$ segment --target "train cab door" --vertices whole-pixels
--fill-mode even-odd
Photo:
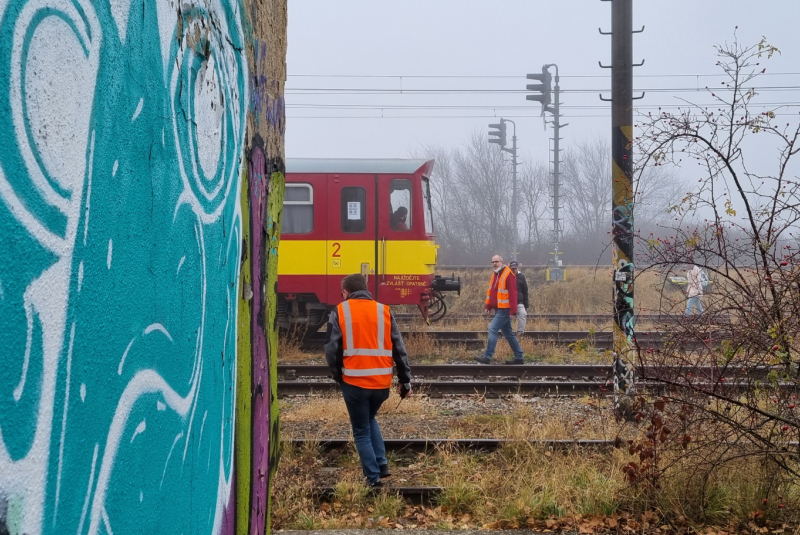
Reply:
[[[327,260],[327,283],[328,303],[337,304],[341,302],[341,280],[346,275],[359,272],[366,276],[369,290],[375,295],[377,291],[376,269],[378,260],[377,251],[377,221],[376,206],[377,178],[373,175],[329,174],[327,182],[328,191]]]
[[[414,264],[419,260],[418,251],[413,247],[415,236],[419,234],[422,223],[416,215],[417,203],[414,199],[413,177],[402,177],[380,176],[378,192],[378,250],[379,254],[378,271],[379,284],[376,299],[387,304],[418,304],[419,298],[413,287],[418,270]]]

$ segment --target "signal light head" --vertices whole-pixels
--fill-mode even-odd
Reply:
[[[551,74],[544,65],[541,74],[527,74],[527,79],[540,81],[542,83],[536,84],[529,84],[526,86],[527,90],[540,92],[540,95],[526,95],[526,100],[536,101],[541,103],[543,108],[542,114],[546,111],[550,111],[547,107],[551,102]]]
[[[496,124],[489,124],[489,127],[495,129],[494,132],[490,130],[489,135],[489,143],[499,144],[501,148],[505,147],[506,143],[506,130],[507,126],[501,118],[501,122]]]

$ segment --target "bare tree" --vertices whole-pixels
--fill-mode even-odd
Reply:
[[[436,158],[431,184],[438,241],[442,248],[442,258],[448,261],[476,261],[480,256],[497,252],[508,253],[512,242],[513,229],[511,209],[512,185],[512,172],[510,162],[497,147],[488,143],[484,133],[475,131],[458,150],[428,146],[413,152],[415,156]],[[546,197],[542,169],[528,164],[522,166],[520,177],[520,219],[524,222],[526,235],[539,237],[541,233],[540,225]]]
[[[800,214],[800,178],[789,171],[800,148],[800,120],[782,122],[780,109],[756,111],[754,82],[766,69],[760,64],[779,51],[764,40],[750,47],[735,41],[716,46],[724,85],[707,93],[717,104],[706,108],[688,103],[676,113],[663,111],[640,119],[641,136],[636,139],[638,152],[647,156],[644,163],[657,168],[695,163],[702,172],[696,189],[688,194],[673,208],[668,237],[639,236],[646,248],[638,253],[639,263],[669,270],[696,263],[708,273],[715,290],[704,296],[707,312],[698,317],[689,317],[670,326],[670,345],[639,352],[640,369],[646,379],[669,386],[657,402],[640,397],[638,418],[651,422],[646,441],[629,446],[642,462],[629,467],[630,478],[644,477],[655,483],[670,466],[656,461],[657,452],[673,448],[682,455],[671,459],[696,459],[697,477],[706,478],[721,466],[756,457],[765,471],[775,469],[780,474],[800,475],[800,419],[795,407],[800,369],[800,270],[796,236]],[[684,301],[664,292],[663,302],[681,312]],[[702,213],[706,221],[686,225],[685,216]]]
[[[610,181],[611,169],[610,150],[607,142],[599,137],[592,140],[580,142],[576,146],[565,151],[562,168],[561,191],[562,203],[566,211],[565,224],[565,231],[592,242],[599,242],[607,239],[607,231],[610,226],[611,217],[610,215],[612,191]]]
[[[488,144],[484,135],[476,130],[455,157],[456,174],[461,186],[456,194],[459,198],[462,211],[470,213],[471,221],[463,221],[471,238],[472,250],[488,250],[507,247],[511,243],[510,214],[511,171],[504,159],[504,154],[495,146]]]
[[[523,245],[522,249],[531,249],[546,241],[552,233],[548,234],[548,226],[552,220],[552,213],[550,203],[549,173],[545,165],[538,163],[534,164],[524,163],[519,174],[520,208],[521,223],[524,225],[523,229],[524,235],[522,241]]]
[[[648,166],[642,169],[640,173],[636,174],[634,183],[635,193],[635,222],[638,229],[649,232],[653,230],[656,225],[665,225],[673,219],[670,208],[675,206],[685,196],[687,189],[687,181],[673,170],[660,166],[656,167]]]

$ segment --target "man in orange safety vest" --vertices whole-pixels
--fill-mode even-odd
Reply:
[[[487,293],[485,303],[485,312],[489,313],[492,309],[497,311],[489,326],[489,335],[486,349],[484,353],[475,357],[475,360],[483,364],[489,364],[494,354],[500,330],[513,350],[514,358],[507,360],[505,364],[524,364],[523,352],[515,335],[511,322],[511,317],[517,314],[517,288],[516,277],[513,270],[503,264],[503,258],[496,254],[492,259],[493,273]]]
[[[397,370],[400,398],[405,398],[411,391],[411,378],[407,355],[399,329],[388,307],[374,300],[368,290],[365,277],[360,274],[350,274],[342,280],[342,296],[344,300],[330,315],[328,330],[328,340],[325,346],[326,360],[335,380],[341,387],[351,423],[355,444],[368,485],[373,488],[381,488],[380,479],[390,476],[383,438],[375,416],[383,403],[389,397],[394,365]]]

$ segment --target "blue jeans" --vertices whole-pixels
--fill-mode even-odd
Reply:
[[[698,313],[703,314],[703,308],[700,296],[695,296],[687,298],[687,305],[685,315],[691,315],[691,310],[693,307],[697,309]]]
[[[363,472],[367,479],[368,483],[376,483],[380,481],[380,466],[388,464],[385,454],[385,446],[379,426],[375,417],[380,407],[389,398],[389,389],[367,389],[355,386],[342,382],[341,387],[344,399],[349,415],[355,443],[360,459]]]
[[[493,357],[498,339],[498,333],[502,331],[512,350],[516,359],[523,360],[523,352],[515,335],[512,326],[510,315],[510,309],[497,309],[496,313],[489,326],[489,334],[487,347],[484,356],[490,359]]]

